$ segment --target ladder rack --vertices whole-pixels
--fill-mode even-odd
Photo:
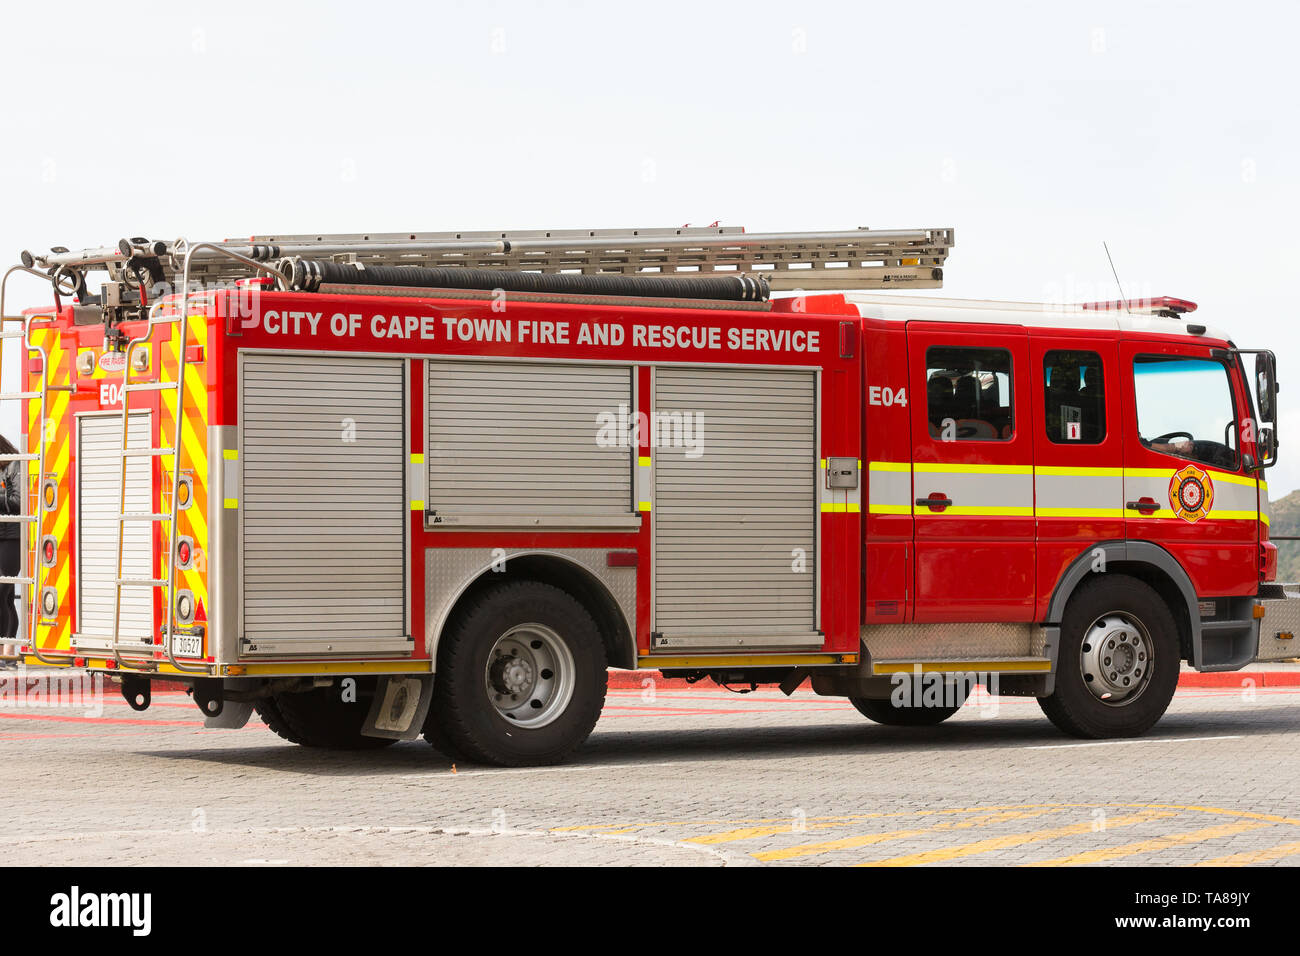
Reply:
[[[846,289],[941,288],[944,264],[954,241],[954,229],[874,230],[863,228],[842,231],[747,233],[740,227],[686,227],[665,229],[552,230],[491,232],[481,231],[366,234],[268,235],[187,246],[183,243],[124,238],[117,246],[70,251],[61,247],[46,254],[23,253],[23,264],[48,269],[65,290],[88,271],[104,270],[117,279],[128,261],[156,260],[173,291],[181,285],[183,249],[192,249],[189,277],[207,286],[257,275],[245,260],[272,262],[289,257],[327,258],[369,266],[460,267],[557,273],[687,277],[746,273],[765,277],[774,291]]]
[[[70,387],[49,386],[49,351],[45,344],[32,343],[33,324],[53,322],[55,314],[10,316],[5,314],[8,279],[16,273],[26,273],[45,278],[42,274],[24,265],[15,265],[6,271],[0,281],[0,341],[16,340],[21,342],[25,357],[35,354],[40,356],[40,387],[37,391],[26,388],[26,362],[16,362],[20,381],[19,390],[11,390],[0,380],[0,402],[18,402],[22,408],[20,420],[24,417],[27,402],[37,401],[36,435],[28,434],[28,443],[35,442],[37,451],[0,455],[0,470],[12,462],[23,462],[22,477],[24,492],[19,499],[25,503],[21,515],[0,515],[0,523],[19,524],[19,567],[16,575],[0,577],[0,582],[14,585],[15,599],[23,603],[24,611],[18,633],[12,641],[0,641],[29,647],[32,655],[41,663],[54,663],[41,655],[38,629],[51,623],[43,618],[43,605],[49,578],[46,565],[36,554],[41,547],[43,525],[46,514],[45,485],[51,476],[46,467],[48,397],[52,391],[69,391]],[[34,488],[29,485],[29,466],[32,461],[36,463]],[[10,329],[10,323],[21,323],[21,329]]]

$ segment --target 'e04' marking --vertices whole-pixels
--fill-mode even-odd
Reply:
[[[868,400],[870,405],[875,406],[891,407],[896,405],[905,408],[907,405],[906,388],[900,388],[895,391],[886,386],[869,386],[868,391]]]

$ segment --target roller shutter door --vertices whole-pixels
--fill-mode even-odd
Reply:
[[[409,651],[405,619],[405,378],[402,360],[247,355],[242,362],[241,459],[243,654],[307,653],[328,655]]]
[[[78,491],[78,600],[77,627],[79,643],[108,645],[113,633],[118,528],[121,433],[121,415],[85,416],[78,419],[77,487]],[[154,589],[126,586],[122,591],[119,637],[125,642],[153,637]],[[152,523],[142,520],[126,521],[123,540],[123,577],[152,578]],[[153,458],[128,457],[125,512],[152,513],[150,471]],[[131,414],[128,421],[128,448],[150,448],[151,441],[149,414]]]
[[[512,516],[528,521],[537,516],[631,516],[632,447],[611,442],[600,430],[601,413],[617,417],[621,406],[631,409],[632,383],[630,367],[452,361],[428,363],[428,507],[436,518],[469,524],[476,516],[490,520]]]
[[[815,631],[816,545],[816,378],[810,371],[656,368],[654,405],[657,414],[702,413],[701,452],[696,458],[684,447],[658,447],[654,454],[654,631],[662,636],[656,646],[737,647],[770,645],[821,646]],[[801,552],[805,570],[795,570]]]

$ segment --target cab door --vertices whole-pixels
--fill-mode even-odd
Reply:
[[[912,395],[910,423],[913,450],[914,580],[913,619],[917,621],[1027,622],[1034,619],[1035,555],[1033,464],[1034,439],[1029,402],[1034,386],[1026,329],[996,325],[913,323],[908,325],[908,354]]]
[[[1258,581],[1258,482],[1244,467],[1237,424],[1252,417],[1245,396],[1226,362],[1214,356],[1208,346],[1171,342],[1138,342],[1120,343],[1127,413],[1125,422],[1124,475],[1126,538],[1154,542],[1169,551],[1188,573],[1199,597],[1253,594]]]
[[[1033,405],[1035,421],[1035,496],[1040,620],[1046,612],[1056,584],[1073,561],[1102,542],[1123,539],[1125,532],[1123,472],[1123,421],[1117,341],[1095,332],[1084,334],[1061,331],[1032,331],[1030,355],[1039,383]]]

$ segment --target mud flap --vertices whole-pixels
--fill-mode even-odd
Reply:
[[[254,711],[254,705],[252,701],[240,702],[226,700],[223,704],[221,711],[215,715],[204,716],[204,729],[239,729],[245,726]]]
[[[422,731],[432,698],[433,680],[431,676],[388,676],[380,678],[370,710],[361,731],[362,735],[399,740],[411,740],[417,738]]]

